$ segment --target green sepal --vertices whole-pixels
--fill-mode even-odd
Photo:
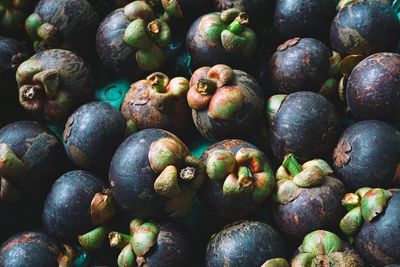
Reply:
[[[307,169],[313,166],[317,166],[318,167],[322,170],[324,175],[329,175],[333,174],[333,170],[332,169],[327,162],[321,159],[315,159],[306,162],[302,165],[302,169]]]
[[[361,226],[363,222],[363,218],[361,213],[361,209],[360,207],[356,207],[350,211],[344,216],[340,222],[340,228],[343,233],[347,235],[354,235],[358,231]]]
[[[130,244],[127,244],[122,250],[118,256],[117,261],[118,267],[134,267],[136,263],[136,257],[134,253]]]
[[[150,165],[153,171],[157,173],[161,173],[167,166],[172,165],[180,164],[188,153],[187,149],[183,143],[179,140],[170,137],[166,137],[153,142],[150,146],[148,157]]]
[[[253,201],[256,203],[262,203],[272,192],[275,186],[275,178],[273,174],[271,169],[271,171],[267,171],[259,173],[254,174],[254,189],[252,195]]]
[[[298,186],[291,180],[280,180],[278,181],[277,182],[277,190],[275,195],[274,196],[275,201],[282,204],[287,204],[296,199],[301,193],[302,189]]]
[[[135,20],[139,18],[148,21],[152,20],[154,16],[154,13],[152,7],[145,1],[133,1],[125,6],[124,9],[124,14],[127,19],[131,21]]]
[[[326,255],[335,252],[340,252],[343,248],[341,239],[335,234],[331,232],[322,230],[317,230],[306,235],[302,243],[300,248],[301,252],[307,252],[313,254],[314,256],[319,255]]]
[[[211,14],[205,15],[201,20],[200,22],[199,29],[202,29],[202,34],[205,39],[211,41],[212,43],[216,43],[220,41],[222,31],[226,29],[226,25],[222,21],[217,13],[213,13]]]
[[[32,39],[37,40],[39,39],[39,36],[37,34],[37,32],[39,28],[43,23],[42,19],[40,17],[37,13],[33,13],[26,19],[25,24],[25,28],[28,34]]]
[[[361,198],[359,195],[352,193],[347,193],[343,198],[341,202],[344,207],[349,211],[359,206],[360,204]]]
[[[268,260],[260,267],[289,267],[289,265],[285,258],[275,258],[273,259]]]
[[[147,49],[152,47],[153,43],[153,42],[147,31],[147,26],[146,22],[142,19],[138,18],[138,19],[133,20],[127,27],[124,33],[123,39],[129,46],[140,49]]]
[[[174,197],[178,196],[181,192],[178,182],[178,171],[176,167],[172,165],[170,165],[165,168],[157,178],[154,183],[154,190],[160,195],[167,197]]]
[[[226,150],[213,150],[209,155],[207,159],[206,166],[206,170],[208,177],[212,180],[220,180],[226,178],[229,174],[233,172],[236,166],[235,156],[230,151]]]
[[[100,226],[87,233],[83,235],[79,235],[78,238],[79,243],[85,250],[92,251],[96,251],[100,249],[104,243],[105,240],[107,236],[107,230],[105,226]]]
[[[293,260],[292,258],[291,267],[309,267],[313,266],[312,264],[314,263],[315,255],[311,253],[299,253]]]
[[[241,89],[237,86],[224,86],[226,87],[219,88],[213,96],[209,104],[208,111],[208,116],[213,119],[227,120],[231,119],[241,111],[243,106],[244,100],[244,96]]]
[[[369,222],[378,215],[382,213],[385,209],[388,203],[388,200],[391,198],[392,194],[390,191],[378,188],[374,189],[372,189],[367,192],[363,197],[361,201],[361,212],[364,219],[365,220]]]
[[[141,257],[145,255],[157,241],[157,238],[159,230],[157,226],[155,224],[151,223],[145,223],[140,226],[135,232],[131,240],[131,245],[134,252],[137,257]]]
[[[222,12],[221,13],[220,17],[223,22],[227,24],[229,24],[235,20],[242,11],[236,8],[229,8],[231,9],[227,9]]]
[[[277,181],[280,180],[291,180],[291,176],[290,175],[287,171],[283,166],[280,166],[276,172],[275,176]]]
[[[276,114],[279,110],[287,96],[286,94],[276,94],[278,95],[274,95],[269,98],[266,104],[266,111],[268,122],[271,125],[273,121]]]
[[[144,49],[139,49],[136,54],[136,60],[138,65],[142,70],[147,71],[153,71],[157,70],[161,67],[165,60],[165,52],[160,48],[157,45],[153,44],[150,48]]]
[[[164,9],[166,13],[170,16],[174,18],[181,18],[183,17],[183,13],[177,0],[162,0],[161,2]]]
[[[130,229],[130,234],[133,235],[140,227],[144,222],[142,219],[133,219],[130,223],[129,227]]]
[[[253,191],[254,187],[252,183],[248,183],[245,185],[241,185],[236,175],[234,174],[230,174],[225,180],[223,184],[222,190],[224,195],[229,196],[237,196],[242,195],[249,194]]]
[[[367,192],[373,188],[367,187],[362,187],[364,188],[360,188],[354,193],[360,197],[361,200]]]
[[[309,168],[305,169],[301,172],[293,177],[293,182],[297,184],[298,186],[308,188],[321,185],[324,182],[325,176],[322,170],[317,166],[312,166]]]

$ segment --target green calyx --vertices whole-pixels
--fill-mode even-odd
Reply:
[[[278,180],[277,189],[274,199],[281,204],[286,204],[297,198],[301,192],[301,188],[308,188],[318,186],[324,183],[326,176],[331,174],[334,172],[325,161],[318,159],[311,160],[301,165],[298,162],[293,154],[286,155],[282,164],[278,169],[276,173],[276,179]]]
[[[160,72],[156,72],[146,77],[146,80],[149,84],[154,90],[155,92],[160,93],[164,93],[166,92],[166,88],[169,83],[169,77],[166,75]]]
[[[130,244],[129,244],[125,246],[120,253],[117,260],[118,267],[134,267],[135,265],[136,257],[134,253]]]
[[[273,259],[268,260],[260,267],[289,267],[289,265],[285,258],[275,258]]]
[[[57,47],[61,46],[62,42],[62,38],[61,34],[55,26],[49,23],[43,21],[41,17],[36,13],[32,13],[25,21],[25,28],[28,34],[35,42],[35,47],[45,44],[51,47]]]
[[[341,239],[335,234],[329,231],[317,230],[306,235],[300,247],[300,253],[311,253],[314,257],[318,255],[325,255],[336,252],[342,252],[343,248]]]
[[[389,190],[378,188],[370,189],[372,188],[364,187],[366,188],[361,188],[354,193],[346,194],[342,202],[343,206],[345,206],[348,212],[342,219],[340,223],[340,227],[343,233],[349,236],[351,241],[354,235],[358,232],[364,221],[370,222],[376,217],[384,211],[388,204],[392,194]]]
[[[187,92],[189,88],[189,82],[186,78],[182,77],[177,77],[170,80],[168,76],[160,72],[155,72],[146,77],[146,81],[149,86],[151,86],[155,93],[166,94],[176,97],[186,97]]]
[[[196,190],[201,187],[205,179],[205,167],[202,161],[190,155],[187,147],[179,140],[167,137],[151,143],[149,154],[149,162],[154,172],[159,174],[154,183],[154,190],[160,195],[168,198],[165,208],[165,212],[171,217],[181,217],[187,214],[193,206],[196,195]]]
[[[27,18],[25,22],[25,28],[29,36],[34,40],[39,40],[39,37],[37,33],[39,28],[43,23],[42,19],[40,17],[37,13],[34,13],[27,17]]]
[[[183,13],[178,0],[161,0],[162,5],[165,11],[168,15],[169,16],[173,18],[181,18],[183,17]]]
[[[211,151],[206,160],[206,170],[207,174],[210,179],[223,181],[222,187],[224,195],[230,196],[251,195],[254,202],[259,203],[263,202],[271,193],[275,185],[275,178],[272,171],[261,152],[257,150],[249,148],[242,148],[234,156],[232,152],[225,150],[217,150]]]
[[[274,118],[278,111],[282,105],[287,96],[286,94],[277,94],[279,95],[274,95],[269,98],[266,104],[266,109],[268,124],[271,125],[272,125]]]
[[[96,251],[100,249],[102,247],[107,236],[107,230],[105,226],[100,226],[85,234],[78,236],[78,240],[80,245],[85,249],[89,251]]]

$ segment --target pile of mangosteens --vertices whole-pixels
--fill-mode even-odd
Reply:
[[[3,0],[0,6],[0,267],[78,267],[101,266],[136,267],[379,267],[400,266],[400,0]]]

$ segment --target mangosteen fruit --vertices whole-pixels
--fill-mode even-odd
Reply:
[[[238,267],[242,266],[255,267],[259,267],[267,260],[280,257],[284,258],[286,253],[283,240],[279,233],[272,227],[265,223],[254,221],[238,221],[224,227],[224,229],[212,236],[208,244],[205,259],[205,266],[208,267],[227,266]]]
[[[87,51],[83,50],[90,45],[99,22],[99,16],[87,0],[40,0],[36,6],[34,12],[25,20],[25,29],[34,42],[34,47],[37,52],[49,49],[61,48],[77,52],[84,56]]]
[[[123,140],[126,128],[126,124],[125,120],[120,112],[109,104],[102,102],[90,102],[80,107],[71,115],[67,121],[63,135],[64,146],[69,158],[77,167],[97,173],[107,175],[109,165],[112,157],[115,151]]]
[[[297,37],[312,37],[320,39],[323,39],[328,36],[328,28],[335,14],[335,1],[329,0],[277,0],[273,20],[273,24],[278,34],[278,39],[283,41],[289,39]]]
[[[161,18],[157,18],[151,6],[145,1],[134,1],[122,8],[116,9],[107,16],[101,23],[96,35],[97,52],[103,64],[117,74],[131,78],[139,78],[146,72],[152,72],[160,69],[164,62],[165,56],[165,50],[171,39],[171,30],[167,23]]]
[[[400,103],[400,55],[393,53],[378,53],[368,57],[359,63],[353,70],[347,82],[346,92],[347,102],[351,112],[354,117],[360,120],[369,120],[373,119],[382,120],[389,120],[393,118],[400,108],[399,101]]]
[[[400,189],[388,189],[363,187],[359,189],[354,193],[347,194],[342,201],[348,212],[343,218],[340,223],[340,227],[343,233],[349,236],[349,240],[354,241],[354,246],[364,259],[370,264],[374,266],[383,266],[400,262]]]
[[[298,160],[302,162],[316,158],[325,158],[331,153],[340,131],[340,123],[338,114],[334,106],[323,96],[313,92],[300,91],[287,95],[275,95],[269,98],[267,105],[268,121],[270,128],[270,136],[272,149],[274,154],[279,160],[283,160],[284,156],[290,153],[295,154]]]
[[[256,51],[257,45],[257,37],[254,31],[247,26],[249,22],[249,16],[245,13],[236,8],[232,8],[221,12],[210,13],[202,16],[194,21],[187,33],[186,42],[191,59],[191,66],[193,70],[206,66],[213,66],[217,64],[226,64],[235,68],[244,69],[249,68]]]
[[[131,213],[138,217],[162,217],[166,215],[173,218],[182,217],[188,213],[192,208],[196,198],[196,191],[202,184],[205,178],[205,167],[202,161],[190,155],[189,150],[185,144],[178,138],[174,135],[166,131],[159,129],[144,129],[128,137],[119,147],[115,153],[112,160],[109,171],[109,179],[113,195],[120,206]]]
[[[309,38],[301,38],[298,37],[288,40],[279,46],[269,62],[270,76],[273,89],[285,93],[292,93],[298,91],[314,91],[318,92],[331,83],[335,83],[335,79],[328,79],[334,75],[331,65],[336,63],[331,51],[321,42],[315,39]]]
[[[291,266],[294,267],[317,266],[339,266],[364,267],[365,265],[361,257],[356,250],[355,250],[346,243],[340,239],[340,237],[331,232],[323,230],[316,230],[305,236],[302,243],[295,253],[295,257],[291,261]]]
[[[157,72],[150,75],[145,79],[136,82],[132,84],[130,89],[127,93],[121,107],[121,111],[126,120],[131,121],[135,124],[138,130],[149,128],[160,128],[171,132],[180,136],[184,135],[191,127],[191,113],[186,100],[187,92],[189,88],[189,82],[186,78],[178,77],[171,79],[163,73]]]
[[[16,1],[4,0],[6,1],[1,1],[0,6],[0,34],[4,34],[8,36],[11,36],[19,38],[23,38],[25,33],[24,24],[26,18],[33,10],[38,0],[20,0]]]
[[[40,201],[44,199],[51,185],[56,179],[66,168],[66,156],[62,145],[55,135],[47,128],[34,121],[20,121],[11,123],[0,129],[0,175],[1,179],[0,192],[0,199],[4,201],[13,202],[17,202],[23,198],[27,206],[31,202]]]
[[[341,201],[346,192],[345,188],[342,182],[334,177],[330,176],[333,172],[328,163],[320,159],[315,159],[300,165],[293,154],[288,154],[279,168],[275,176],[277,180],[276,192],[274,196],[277,203],[274,206],[274,221],[278,228],[286,235],[292,238],[299,240],[312,231],[319,229],[335,230],[339,221],[342,216]]]
[[[92,251],[101,248],[106,237],[107,232],[105,224],[112,220],[116,212],[116,204],[114,201],[110,190],[106,188],[105,183],[93,174],[87,171],[75,170],[66,173],[56,180],[51,189],[44,204],[42,219],[45,232],[60,240],[73,243],[78,243],[87,250]]]
[[[24,232],[16,234],[3,243],[0,249],[0,266],[5,267],[23,267],[27,266],[46,267],[71,266],[75,256],[72,247],[65,245],[63,246],[60,244],[50,236],[41,232],[31,232]]]
[[[227,138],[234,138],[247,137],[253,134],[260,127],[260,123],[263,119],[263,115],[264,95],[262,90],[255,79],[245,72],[239,70],[235,70],[226,65],[219,64],[212,67],[203,67],[195,71],[190,79],[189,88],[187,95],[187,99],[189,106],[192,110],[192,116],[196,127],[200,134],[210,140],[221,140]]]
[[[235,139],[229,139],[217,143],[211,146],[202,154],[201,159],[204,163],[206,167],[207,178],[199,192],[199,199],[202,206],[210,211],[214,215],[223,221],[232,221],[245,218],[261,204],[264,203],[267,198],[273,191],[275,184],[275,178],[272,170],[264,154],[254,146],[244,141]]]
[[[387,123],[379,121],[370,120],[356,123],[345,130],[340,139],[333,153],[333,158],[334,162],[333,166],[335,171],[348,189],[354,191],[361,187],[369,186],[376,187],[389,188],[396,184],[400,181],[399,165],[400,161],[400,133],[394,127]]]
[[[25,61],[17,68],[16,78],[19,89],[19,100],[21,104],[28,112],[41,119],[54,123],[63,122],[77,106],[88,101],[92,98],[94,93],[93,80],[90,69],[80,57],[70,51],[59,49],[50,49],[36,54],[29,59]]]
[[[391,6],[386,1],[366,0],[355,0],[353,1],[344,1],[343,5],[339,5],[339,10],[332,22],[330,30],[330,41],[332,48],[343,56],[355,54],[363,55],[365,57],[380,52],[390,52],[394,51],[400,39],[400,22]]]
[[[126,234],[115,232],[109,233],[110,246],[118,248],[121,252],[117,260],[118,266],[139,266],[137,267],[154,266],[165,267],[172,266],[180,267],[193,266],[193,261],[194,249],[191,240],[187,231],[171,223],[162,223],[150,222],[139,219],[135,219],[130,222],[130,234]]]

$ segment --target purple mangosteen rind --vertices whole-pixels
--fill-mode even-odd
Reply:
[[[261,266],[266,260],[281,257],[285,258],[286,254],[283,241],[279,233],[273,228],[267,224],[261,222],[247,221],[239,221],[225,226],[222,230],[211,237],[207,247],[205,262],[205,266],[209,267],[214,266],[220,266],[224,264],[228,264],[232,266]]]
[[[263,120],[263,113],[264,95],[262,90],[255,79],[245,72],[233,69],[226,65],[219,64],[212,67],[203,67],[195,71],[190,80],[190,88],[188,92],[187,98],[189,106],[192,110],[192,116],[196,127],[203,136],[210,140],[220,140],[228,138],[236,138],[248,136],[254,133],[259,127],[259,122]]]
[[[254,146],[244,141],[232,139],[219,142],[211,146],[202,154],[201,159],[204,163],[206,167],[207,178],[199,192],[199,200],[202,205],[224,221],[230,221],[244,218],[254,210],[256,206],[264,202],[272,192],[275,185],[275,177],[264,154]]]

